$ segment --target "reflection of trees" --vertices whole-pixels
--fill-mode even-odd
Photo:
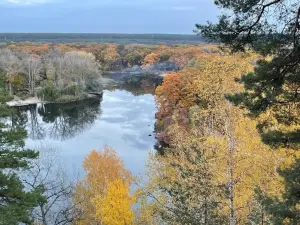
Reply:
[[[54,139],[59,139],[64,140],[73,137],[77,134],[81,132],[92,124],[100,113],[100,99],[96,98],[92,98],[80,102],[64,104],[45,104],[39,107],[38,108],[38,112],[44,122],[51,124],[49,131],[49,136]]]
[[[42,126],[38,120],[37,113],[37,105],[30,105],[28,106],[18,107],[14,110],[12,115],[11,117],[12,127],[17,128],[21,128],[26,129],[27,127],[28,136],[33,139],[41,139],[45,136],[45,132]]]
[[[100,113],[100,105],[101,99],[96,98],[86,99],[86,100],[74,103],[62,104],[51,104],[33,105],[22,107],[18,107],[11,117],[11,122],[13,127],[23,128],[27,128],[28,134],[31,139],[38,140],[45,138],[48,134],[50,138],[64,140],[72,137],[81,132],[92,124]],[[49,126],[45,126],[45,123],[50,125],[50,129]]]
[[[28,133],[29,133],[29,137],[30,137],[35,140],[35,139],[40,140],[38,139],[43,139],[45,136],[45,131],[38,120],[37,113],[37,105],[33,105],[29,106],[29,114],[30,118],[29,121],[30,121]]]
[[[125,90],[131,93],[135,96],[137,96],[147,94],[155,94],[155,90],[162,82],[162,77],[156,76],[142,76],[140,77],[135,77],[135,79],[129,79],[119,85],[111,89],[114,89]]]

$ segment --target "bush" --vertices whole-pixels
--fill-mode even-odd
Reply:
[[[87,94],[82,91],[75,83],[72,83],[63,89],[62,90],[54,86],[52,83],[47,82],[43,84],[42,85],[37,92],[37,96],[44,101],[63,103],[73,102],[81,100],[87,98]]]
[[[86,87],[87,91],[96,92],[102,90],[101,78],[99,77],[88,77],[86,81]]]
[[[159,62],[165,62],[169,60],[170,59],[170,55],[166,54],[164,54],[160,56],[160,58]]]
[[[13,100],[13,96],[9,96],[9,95],[6,90],[0,87],[0,106],[1,104],[2,103],[7,102],[11,100]]]
[[[80,101],[88,97],[89,96],[85,93],[82,93],[76,96],[72,95],[63,95],[54,101],[57,103],[68,103],[73,102]]]
[[[80,94],[80,90],[78,86],[79,85],[74,84],[76,83],[71,83],[71,84],[67,86],[63,89],[61,90],[61,94],[64,95],[70,95],[74,96],[78,95],[79,92]]]
[[[19,97],[23,100],[27,99],[27,98],[31,97],[30,93],[27,92],[29,91],[18,91],[14,94]]]
[[[37,91],[37,96],[44,101],[54,101],[59,98],[61,94],[60,95],[60,90],[57,88],[52,84],[48,82],[43,84],[42,84],[41,88]]]

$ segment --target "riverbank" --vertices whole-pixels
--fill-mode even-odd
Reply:
[[[8,102],[6,102],[7,105],[12,107],[17,106],[23,106],[36,104],[41,103],[48,103],[45,101],[43,101],[39,99],[36,97],[31,97],[23,100],[17,97],[14,98],[14,99]]]
[[[65,103],[63,102],[54,102],[44,101],[40,99],[37,97],[31,97],[23,100],[16,96],[15,96],[13,100],[6,102],[7,105],[11,107],[22,106],[33,105],[41,103]],[[89,93],[88,95],[87,93],[87,98],[92,98],[102,96],[102,94],[98,93]]]

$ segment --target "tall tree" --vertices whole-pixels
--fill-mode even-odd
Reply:
[[[281,148],[289,148],[292,154],[292,149],[298,150],[300,146],[300,122],[299,118],[300,100],[299,96],[300,80],[300,4],[298,0],[257,0],[253,1],[225,0],[215,0],[216,5],[226,10],[217,24],[197,25],[199,33],[210,39],[223,43],[234,51],[244,51],[250,48],[270,57],[256,62],[256,67],[253,72],[243,75],[239,81],[244,84],[245,91],[232,95],[228,96],[230,100],[236,104],[249,109],[251,115],[258,117],[260,122],[258,127],[264,142],[276,149]],[[279,208],[283,211],[289,212],[279,218],[277,213],[277,223],[297,224],[297,216],[291,216],[300,214],[299,206],[300,202],[298,197],[299,193],[299,180],[295,179],[295,174],[299,174],[299,168],[296,163],[291,169],[287,169],[281,172],[286,182],[286,193],[281,200],[277,201],[277,206],[269,209]],[[285,218],[295,217],[290,221],[285,221]],[[295,200],[290,201],[291,197]]]
[[[96,216],[102,220],[104,225],[132,225],[134,221],[134,215],[132,210],[132,206],[135,202],[134,197],[130,196],[129,183],[125,182],[120,179],[116,179],[116,180],[108,184],[107,191],[104,197],[100,195],[95,198],[93,202],[95,204],[96,212]]]
[[[13,89],[12,84],[16,75],[21,72],[21,61],[19,57],[12,51],[9,49],[0,49],[0,70],[1,70],[5,71],[7,79],[9,91],[10,96],[11,95],[13,95]]]
[[[265,55],[270,55],[272,59],[258,60],[255,71],[242,76],[241,81],[245,87],[245,91],[231,96],[230,99],[234,102],[248,108],[255,115],[268,111],[272,114],[278,123],[286,125],[297,125],[288,130],[280,129],[274,129],[260,130],[266,135],[264,140],[274,146],[282,145],[287,146],[293,146],[299,143],[299,135],[300,131],[299,114],[300,100],[299,96],[300,78],[299,72],[300,68],[300,62],[299,58],[300,50],[300,5],[298,0],[284,1],[286,0],[267,0],[249,1],[229,0],[218,0],[214,2],[220,7],[226,9],[227,14],[222,15],[218,24],[198,25],[199,33],[209,38],[223,43],[234,51],[245,50],[250,47]],[[264,123],[264,125],[270,125],[270,123]]]
[[[217,182],[215,182],[209,162],[209,158],[204,155],[203,142],[202,137],[180,130],[180,127],[172,126],[173,133],[171,148],[165,150],[164,156],[157,155],[149,159],[149,183],[143,191],[152,201],[147,203],[149,210],[142,210],[141,215],[137,214],[139,219],[145,219],[145,213],[151,210],[153,216],[156,216],[158,221],[162,220],[167,224],[183,224],[198,225],[226,224],[226,217],[221,215],[220,211],[222,207],[221,200],[224,195],[224,189],[220,188]]]
[[[23,128],[13,127],[4,122],[3,117],[8,116],[13,112],[5,106],[7,95],[2,91],[0,98],[0,116],[2,119],[0,123],[0,212],[1,210],[0,219],[0,224],[7,224],[16,225],[22,223],[28,224],[31,222],[30,215],[30,210],[39,202],[44,201],[39,192],[39,187],[35,189],[25,189],[23,184],[19,177],[17,172],[28,168],[32,159],[38,157],[38,153],[31,150],[24,149],[24,139],[26,138],[27,134]],[[1,84],[0,90],[5,85]]]
[[[34,189],[40,188],[42,196],[47,200],[45,201],[40,201],[36,207],[32,209],[31,216],[35,223],[35,224],[50,225],[68,225],[75,221],[80,214],[75,210],[76,206],[71,203],[75,181],[68,177],[64,169],[60,164],[58,156],[56,156],[55,150],[50,148],[51,149],[41,149],[43,152],[38,159],[33,161],[33,166],[27,171],[24,172],[23,181],[27,188]]]
[[[276,171],[280,160],[284,160],[286,156],[271,151],[261,140],[256,129],[256,121],[245,117],[245,112],[231,105],[223,96],[227,93],[235,93],[242,90],[242,85],[234,82],[234,77],[254,69],[251,63],[256,56],[252,54],[236,54],[234,55],[212,55],[199,57],[194,68],[187,68],[177,73],[177,80],[170,79],[157,89],[157,98],[160,104],[159,113],[163,119],[166,115],[169,122],[166,131],[169,135],[171,147],[178,155],[188,152],[187,144],[184,148],[178,148],[185,143],[199,142],[199,146],[189,150],[195,155],[197,151],[202,150],[202,159],[207,160],[193,163],[199,167],[205,165],[197,165],[205,162],[210,171],[211,178],[217,190],[223,187],[226,192],[219,201],[220,209],[219,213],[227,217],[230,224],[246,224],[249,216],[254,210],[254,206],[258,204],[254,197],[256,185],[265,191],[276,194],[276,190],[280,190],[281,186]],[[174,144],[174,125],[179,125],[182,133],[186,129],[187,135],[179,138]],[[182,108],[188,109],[189,113],[181,114]],[[186,120],[183,116],[188,116],[188,123],[181,122]],[[209,170],[200,170],[203,174]],[[175,164],[175,160],[173,159],[171,166]],[[180,176],[176,175],[176,182]],[[165,118],[164,125],[168,122]],[[176,88],[179,82],[180,88]],[[192,176],[194,180],[197,176]]]
[[[39,77],[41,69],[41,62],[40,58],[34,57],[29,55],[25,55],[27,56],[23,59],[23,65],[24,71],[28,81],[28,87],[30,95],[33,96],[35,95],[35,90],[36,82]]]
[[[94,199],[104,198],[106,196],[108,189],[108,185],[116,180],[120,179],[125,183],[130,184],[133,178],[129,171],[127,171],[123,164],[121,160],[113,149],[105,147],[103,152],[92,151],[85,159],[83,165],[86,175],[84,179],[78,183],[74,193],[74,200],[75,204],[78,204],[78,208],[82,213],[82,217],[76,222],[79,224],[87,224],[92,225],[103,224],[104,221],[102,216],[97,215],[95,204],[93,202]]]

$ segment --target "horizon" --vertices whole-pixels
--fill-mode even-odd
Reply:
[[[0,0],[0,20],[5,22],[1,24],[0,33],[95,33],[146,34],[192,34],[196,23],[204,23],[207,21],[216,21],[219,10],[214,4],[212,0],[114,0],[116,1],[106,0],[101,1],[93,0],[88,0],[84,1],[78,0]]]
[[[132,35],[189,35],[193,36],[194,35],[199,36],[198,34],[194,33],[126,33],[118,32],[114,33],[100,32],[0,32],[0,34],[115,34]]]
[[[0,41],[9,42],[31,42],[54,43],[76,43],[80,42],[93,43],[105,43],[128,44],[134,43],[143,44],[167,44],[171,45],[176,44],[198,44],[203,43],[204,39],[200,36],[195,34],[144,34],[114,33],[49,33],[34,33],[28,32],[26,33],[0,33]]]

